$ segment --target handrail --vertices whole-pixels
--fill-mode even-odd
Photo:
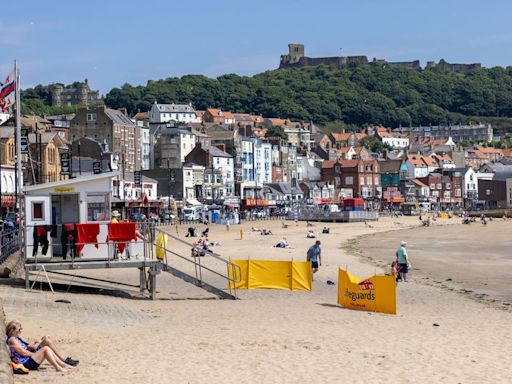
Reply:
[[[241,281],[241,270],[240,266],[224,258],[220,255],[209,250],[206,251],[195,245],[189,243],[161,229],[156,228],[156,231],[160,232],[181,243],[190,247],[195,250],[199,250],[205,252],[205,256],[207,255],[225,264],[228,271],[227,275],[224,275],[216,271],[201,264],[201,256],[194,257],[193,260],[168,249],[165,246],[164,250],[190,263],[194,264],[196,271],[196,278],[200,281],[202,281],[202,271],[203,269],[208,271],[227,280],[228,282],[229,292],[233,289],[235,298],[236,296],[236,283]],[[229,272],[231,270],[231,278]]]

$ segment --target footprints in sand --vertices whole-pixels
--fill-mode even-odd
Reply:
[[[303,340],[283,341],[277,340],[273,340],[263,341],[245,341],[241,342],[241,346],[248,348],[274,349],[300,350],[302,349],[312,351],[317,351],[321,349],[320,345],[309,342]]]

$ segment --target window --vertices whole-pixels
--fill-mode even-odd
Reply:
[[[335,179],[335,185],[338,186],[340,185],[340,177],[336,176]]]
[[[446,199],[450,199],[451,195],[451,192],[449,191],[444,191],[444,198]]]
[[[446,183],[445,188],[446,189],[451,189],[451,183]]]
[[[104,221],[108,220],[109,216],[108,215],[108,211],[106,201],[106,194],[102,193],[87,193],[86,199],[87,203],[87,221]]]
[[[86,118],[87,122],[95,122],[96,120],[96,113],[87,113]]]
[[[371,176],[367,176],[367,185],[372,185],[372,178]]]
[[[360,185],[364,185],[364,176],[361,176],[360,179]]]
[[[216,160],[216,164],[219,165],[220,164],[220,160],[217,156]]]
[[[436,186],[435,183],[431,183],[433,184],[430,184],[430,189],[433,190],[434,190]]]
[[[376,176],[374,178],[374,185],[379,185],[379,178],[380,177]]]
[[[348,185],[353,185],[353,176],[346,176],[345,179],[345,184]]]
[[[457,197],[461,197],[462,193],[461,195],[461,189],[456,189],[455,192],[455,196]]]
[[[43,221],[45,220],[44,215],[44,207],[43,202],[32,202],[32,220],[35,221]]]
[[[442,184],[440,183],[437,184],[437,189],[440,190],[442,189]]]

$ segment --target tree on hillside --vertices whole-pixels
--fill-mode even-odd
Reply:
[[[372,152],[378,153],[382,153],[384,149],[389,149],[389,146],[383,144],[380,139],[374,136],[366,136],[359,141],[359,144],[367,149]]]
[[[284,140],[288,140],[288,136],[287,134],[281,126],[277,126],[273,125],[267,129],[266,136],[264,137],[271,138],[276,138],[276,137],[280,138]]]

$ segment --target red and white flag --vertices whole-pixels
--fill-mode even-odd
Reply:
[[[14,69],[7,77],[3,83],[0,83],[0,112],[10,112],[15,102],[16,78]]]

